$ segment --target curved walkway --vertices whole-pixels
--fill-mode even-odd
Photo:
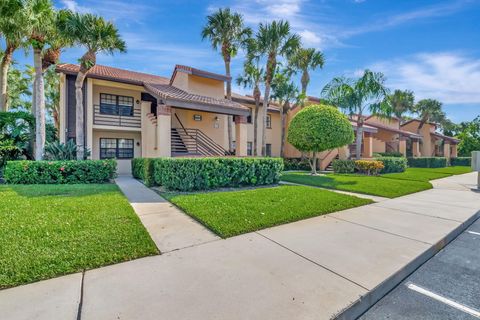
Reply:
[[[332,317],[351,319],[362,312],[453,239],[479,216],[480,194],[468,189],[476,180],[474,173],[437,180],[437,188],[402,197],[254,232],[223,240],[206,242],[160,255],[87,271],[84,275],[76,274],[6,290],[0,291],[0,314],[7,319],[54,319],[61,315],[62,319],[244,319],[328,319]]]

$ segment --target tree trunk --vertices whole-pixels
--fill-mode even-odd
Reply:
[[[263,101],[262,112],[263,116],[262,127],[262,135],[261,144],[262,142],[261,154],[264,158],[266,155],[266,126],[268,110],[268,104],[270,93],[270,83],[266,83],[265,86],[265,92]]]
[[[254,124],[254,132],[253,151],[253,155],[256,156],[258,155],[257,149],[258,151],[258,114],[260,110],[260,90],[258,86],[257,84],[254,90],[255,105]]]
[[[304,99],[302,100],[301,107],[304,107],[306,98],[307,98],[307,88],[310,78],[307,70],[304,70],[301,79],[302,95]]]
[[[45,104],[44,85],[44,81],[42,69],[42,49],[34,49],[34,62],[35,74],[33,100],[34,104],[35,116],[35,160],[42,160],[43,158],[45,143]]]
[[[312,159],[308,162],[310,162],[311,170],[312,170],[311,174],[314,175],[318,174],[317,173],[317,165],[316,152],[312,152]]]
[[[227,100],[232,100],[231,95],[231,83],[230,58],[227,54],[227,56],[224,56],[224,60],[225,66],[226,75],[228,78],[226,86],[226,92]],[[230,152],[233,152],[233,116],[229,115],[228,114],[227,119],[228,124],[227,126],[228,144],[228,148]]]
[[[281,109],[280,107],[281,127],[281,138],[280,155],[283,159],[284,158],[284,154],[286,138],[286,125],[287,113],[290,108],[289,106],[289,102],[287,101]]]
[[[12,56],[15,49],[8,45],[1,60],[0,67],[0,111],[8,111],[8,95],[7,91],[8,81],[8,71],[12,60]]]
[[[363,121],[358,121],[357,123],[357,127],[356,146],[356,158],[357,160],[361,159],[361,153],[363,137]]]
[[[77,75],[75,83],[76,108],[76,123],[75,130],[76,134],[77,156],[77,160],[84,160],[84,145],[85,141],[84,124],[84,118],[83,95],[83,84],[87,74],[80,71]]]

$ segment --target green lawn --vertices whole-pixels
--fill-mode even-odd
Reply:
[[[281,180],[289,182],[326,188],[374,195],[392,198],[432,188],[429,180],[447,177],[456,174],[461,174],[471,172],[470,167],[457,166],[459,167],[433,168],[408,168],[404,173],[394,173],[377,176],[370,176],[351,174],[332,174],[313,176],[306,172],[289,172],[283,174]]]
[[[108,184],[104,185],[36,185],[0,186],[0,289],[88,269],[158,253],[155,245],[126,199],[115,185]]]
[[[224,238],[273,226],[363,205],[372,203],[372,201],[319,189],[301,186],[281,186],[277,187],[262,188],[236,191],[182,194],[174,194],[162,193],[167,198],[190,215]]]
[[[301,184],[321,187],[331,189],[335,189],[392,198],[420,191],[432,188],[431,183],[422,181],[400,180],[371,176],[343,174],[331,174],[312,176],[308,173],[304,172],[302,173],[293,173],[283,174],[280,180]]]

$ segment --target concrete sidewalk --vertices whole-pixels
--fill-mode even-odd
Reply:
[[[443,247],[477,218],[480,207],[480,194],[468,189],[477,180],[474,173],[435,181],[441,187],[407,196],[259,231],[223,240],[205,242],[159,255],[88,271],[82,276],[72,275],[6,290],[0,291],[0,314],[7,319],[53,319],[52,314],[61,314],[64,319],[327,319],[337,316],[346,320],[357,316]],[[64,298],[58,298],[62,291],[67,293]]]

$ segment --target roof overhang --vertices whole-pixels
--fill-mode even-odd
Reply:
[[[192,75],[205,78],[212,79],[225,82],[231,80],[231,77],[227,77],[226,75],[219,74],[203,70],[197,69],[192,67],[181,65],[176,65],[170,79],[170,84],[172,84],[174,80],[177,73],[177,72],[181,72]]]
[[[157,98],[158,102],[173,107],[177,108],[195,110],[207,112],[231,115],[246,116],[250,115],[250,109],[237,103],[223,99],[219,99],[188,93],[178,88],[168,85],[160,85],[144,84],[146,91],[156,98]]]
[[[365,124],[361,127],[363,127],[363,132],[372,133],[376,133],[378,132],[377,128],[372,127],[368,125]],[[350,121],[354,130],[356,131],[358,130],[358,126],[356,122]]]
[[[416,133],[411,132],[399,129],[393,128],[386,126],[374,123],[369,122],[365,124],[375,128],[376,128],[380,130],[383,130],[391,132],[395,134],[399,134],[401,136],[410,138],[415,139],[422,139],[422,136]]]
[[[430,133],[430,135],[435,137],[436,138],[441,139],[448,142],[455,144],[457,144],[461,141],[460,140],[455,138],[444,135],[439,133],[433,132],[434,133]]]

